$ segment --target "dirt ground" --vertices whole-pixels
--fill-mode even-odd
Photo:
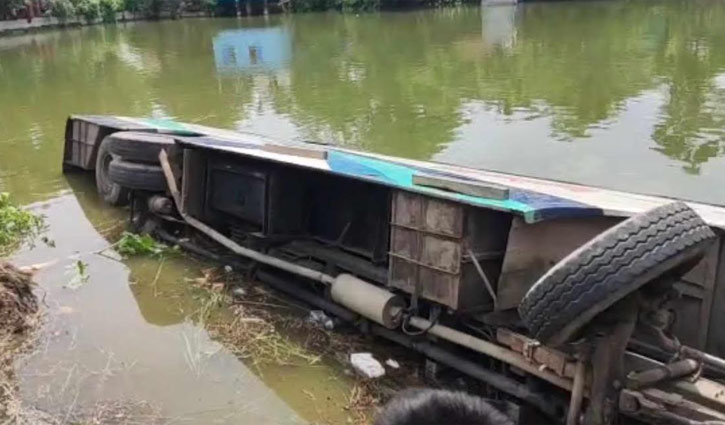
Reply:
[[[23,271],[7,263],[0,262],[0,340],[24,333],[34,328],[37,323],[38,302],[32,291],[32,276],[30,272]]]
[[[20,409],[16,394],[16,388],[13,370],[13,361],[26,350],[31,343],[33,332],[39,322],[39,313],[38,300],[32,291],[33,281],[30,272],[22,271],[8,263],[0,261],[0,423],[19,423]]]

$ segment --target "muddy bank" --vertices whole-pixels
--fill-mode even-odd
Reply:
[[[0,341],[27,332],[37,324],[38,302],[32,291],[32,277],[31,273],[17,268],[6,262],[0,262]]]
[[[16,396],[17,392],[13,368],[13,364],[17,357],[23,353],[31,343],[31,335],[39,322],[39,314],[38,301],[32,290],[33,283],[31,274],[0,260],[0,420],[18,423],[22,413]]]

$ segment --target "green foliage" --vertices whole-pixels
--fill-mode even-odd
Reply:
[[[101,15],[100,0],[79,0],[76,4],[76,10],[77,14],[85,19],[89,23],[95,22]]]
[[[76,15],[76,9],[73,3],[69,0],[56,0],[51,3],[50,10],[51,16],[55,17],[62,21],[64,21]]]
[[[24,0],[0,0],[0,19],[6,17],[10,17],[11,13],[14,9],[18,9],[24,7]]]
[[[342,0],[292,0],[292,7],[293,11],[298,12],[321,11],[335,8],[335,1],[344,1]]]
[[[140,0],[123,0],[122,6],[123,10],[134,13],[140,11],[142,1]]]
[[[216,8],[217,2],[216,0],[200,0],[201,5],[201,9],[209,13],[213,13]]]
[[[343,11],[366,11],[375,10],[379,8],[381,3],[380,0],[336,0],[336,4],[337,8]]]
[[[116,14],[121,10],[121,5],[119,0],[100,0],[99,2],[101,17],[104,22],[116,22]]]
[[[161,14],[161,11],[164,5],[164,0],[140,0],[140,11],[144,13],[147,16],[153,18],[159,18]]]
[[[9,194],[1,191],[0,196],[0,257],[7,255],[16,248],[24,241],[31,241],[45,230],[44,218],[22,209],[11,202]]]
[[[194,12],[198,12],[198,11],[211,13],[215,11],[217,6],[217,0],[188,0],[184,2],[184,10]]]
[[[88,272],[89,264],[81,260],[77,260],[67,267],[68,273],[72,275],[72,277],[66,287],[72,289],[77,289],[86,284],[90,280],[90,276]]]
[[[124,232],[120,240],[116,243],[116,251],[125,256],[132,256],[145,255],[160,256],[177,250],[177,248],[171,248],[165,245],[159,243],[148,234],[140,235],[128,232]]]
[[[178,18],[183,7],[182,0],[165,0],[166,2],[166,9],[170,11],[172,19],[173,18],[174,19]]]

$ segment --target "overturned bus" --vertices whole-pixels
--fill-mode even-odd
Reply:
[[[282,144],[259,136],[176,122],[105,116],[71,116],[66,123],[63,170],[93,170],[99,194],[109,205],[131,205],[131,221],[164,239],[201,254],[207,252],[189,240],[202,239],[228,256],[253,262],[256,278],[368,332],[424,354],[433,366],[444,364],[476,379],[514,406],[516,423],[537,423],[595,424],[628,423],[725,424],[725,360],[725,334],[717,325],[725,320],[725,252],[723,248],[725,208],[359,152],[313,143]]]

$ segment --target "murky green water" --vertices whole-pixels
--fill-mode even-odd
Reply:
[[[24,405],[53,416],[61,424],[76,424],[72,418],[81,417],[91,423],[136,423],[146,425],[177,424],[334,424],[347,422],[351,414],[346,408],[354,380],[333,362],[307,363],[301,360],[297,366],[279,366],[269,359],[238,360],[232,347],[222,344],[199,319],[199,309],[208,308],[209,294],[192,284],[210,265],[183,256],[170,256],[161,261],[154,258],[121,259],[109,245],[108,235],[125,219],[127,212],[103,207],[95,193],[95,188],[85,175],[71,175],[68,181],[74,191],[31,206],[33,210],[46,216],[49,229],[46,235],[55,242],[53,247],[39,242],[34,248],[21,250],[12,260],[19,265],[50,264],[36,274],[44,319],[31,352],[16,365],[17,385]],[[88,281],[76,286],[76,260],[87,264]],[[102,413],[115,405],[121,406],[124,418]],[[31,418],[24,425],[38,423]],[[100,422],[92,421],[99,414]]]
[[[249,130],[281,138],[317,139],[384,153],[445,162],[724,204],[725,192],[716,189],[725,172],[723,153],[725,132],[725,2],[689,1],[564,2],[360,15],[317,14],[249,20],[189,20],[54,32],[0,40],[0,186],[22,195],[25,201],[41,199],[67,187],[59,172],[62,127],[67,113],[86,113],[170,117],[222,127]]]
[[[183,423],[271,423],[346,417],[340,405],[349,384],[330,367],[271,371],[260,378],[207,336],[203,328],[188,319],[197,306],[183,279],[199,274],[200,265],[177,260],[164,266],[169,272],[150,289],[159,263],[140,261],[123,263],[88,254],[91,282],[77,290],[68,290],[66,268],[76,253],[87,254],[108,245],[103,231],[125,217],[123,212],[101,207],[86,176],[61,174],[62,138],[66,115],[76,113],[163,117],[259,133],[282,139],[312,139],[389,154],[724,204],[725,142],[725,2],[689,1],[562,2],[360,15],[316,14],[243,20],[225,19],[133,24],[41,33],[0,39],[0,187],[22,203],[42,202],[57,248],[40,247],[20,254],[16,261],[25,264],[58,258],[60,262],[38,275],[42,288],[48,293],[50,321],[46,353],[20,368],[24,393],[48,410],[105,399],[137,398],[152,401]],[[190,340],[194,359],[204,358],[203,370],[189,361]]]

